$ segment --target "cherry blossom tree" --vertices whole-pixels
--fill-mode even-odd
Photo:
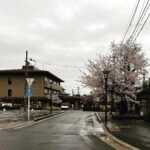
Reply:
[[[82,83],[91,88],[94,94],[98,96],[99,96],[104,93],[104,79],[103,70],[105,69],[110,70],[109,78],[108,83],[109,83],[109,87],[108,89],[110,93],[114,93],[119,96],[120,96],[121,100],[121,102],[124,101],[134,102],[136,99],[137,90],[137,86],[140,86],[141,82],[142,75],[147,73],[146,68],[149,64],[149,62],[147,58],[145,58],[143,51],[142,53],[142,48],[139,44],[133,43],[122,43],[116,44],[112,41],[110,48],[110,55],[106,56],[98,55],[96,59],[94,60],[88,60],[87,64],[86,65],[86,70],[82,75]]]
[[[111,65],[111,61],[109,56],[104,56],[98,55],[98,57],[94,60],[88,60],[88,61],[86,65],[86,72],[82,72],[82,78],[81,76],[82,82],[83,84],[92,89],[93,93],[97,95],[101,95],[100,94],[104,93],[104,77],[103,72],[104,68],[107,68],[111,70],[112,69]]]
[[[123,95],[128,96],[128,99],[135,99],[136,87],[139,86],[140,82],[140,77],[144,74],[142,73],[147,73],[146,68],[148,65],[148,60],[149,59],[145,58],[144,54],[140,45],[134,43],[128,44],[122,44],[124,43],[118,44],[113,43],[112,42],[111,47],[112,58],[114,58],[113,62],[114,66],[113,72],[114,77],[113,79],[115,82],[120,88],[119,92],[125,94]]]

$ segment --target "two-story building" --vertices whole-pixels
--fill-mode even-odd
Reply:
[[[27,87],[26,78],[34,78],[34,81],[31,87],[32,89],[33,96],[32,97],[38,98],[42,100],[43,99],[51,99],[56,95],[62,94],[64,93],[64,89],[61,85],[61,82],[65,82],[64,81],[55,75],[48,71],[38,69],[33,66],[28,66],[27,69],[24,65],[21,69],[4,70],[0,70],[0,100],[5,99],[12,100],[10,99],[16,100],[14,99],[20,100],[18,99],[23,99],[27,96],[25,94],[25,90]]]

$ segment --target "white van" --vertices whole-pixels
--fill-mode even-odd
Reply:
[[[61,106],[61,110],[68,110],[69,108],[68,104],[66,103],[62,103]]]

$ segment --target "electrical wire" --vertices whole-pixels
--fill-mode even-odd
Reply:
[[[140,1],[141,0],[138,0],[138,1],[135,8],[134,12],[131,19],[126,31],[124,36],[122,42],[123,43],[126,36],[128,32],[133,21],[138,8]]]
[[[149,19],[150,13],[149,13],[144,23],[136,36],[133,41],[134,42],[135,42],[140,33],[145,25],[148,19]]]
[[[140,35],[138,34],[140,32],[141,28],[143,28],[144,27],[143,24],[145,25],[145,23],[144,23],[145,21],[142,23],[143,20],[143,21],[146,15],[149,8],[150,7],[150,4],[148,5],[144,13],[143,13],[143,15],[142,15],[141,19],[137,27],[137,28],[132,36],[131,40],[130,41],[131,44],[133,41],[136,41],[132,39],[135,39],[135,37],[137,37],[137,34]],[[145,20],[147,20],[146,18]],[[147,17],[146,17],[147,18]],[[142,27],[141,27],[142,26]]]
[[[144,9],[141,14],[139,18],[133,31],[128,41],[128,43],[131,43],[133,39],[134,39],[136,35],[139,31],[140,29],[140,25],[141,25],[144,18],[144,15],[145,17],[148,10],[150,5],[149,6],[149,2],[150,0],[148,0],[144,8]],[[143,25],[143,27],[144,27],[144,26]]]
[[[36,63],[42,63],[43,64],[55,66],[68,68],[75,69],[81,69],[81,67],[77,66],[68,65],[54,64],[46,62],[38,61],[34,59],[30,58],[29,60]]]
[[[145,19],[145,20],[142,25],[138,32],[137,33],[134,37],[133,42],[135,42],[140,33],[145,25],[148,19],[150,14],[148,14],[146,18]],[[148,10],[150,6],[150,5],[149,3]]]

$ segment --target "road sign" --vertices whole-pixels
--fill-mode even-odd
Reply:
[[[28,97],[28,123],[30,119],[30,96],[32,96],[32,89],[30,88],[34,80],[34,78],[26,78],[28,84],[28,88],[26,90],[26,94]]]
[[[27,88],[26,91],[26,96],[32,96],[33,94],[32,93],[32,89],[31,88]]]
[[[30,88],[34,80],[34,78],[26,78],[28,85],[29,89]]]

